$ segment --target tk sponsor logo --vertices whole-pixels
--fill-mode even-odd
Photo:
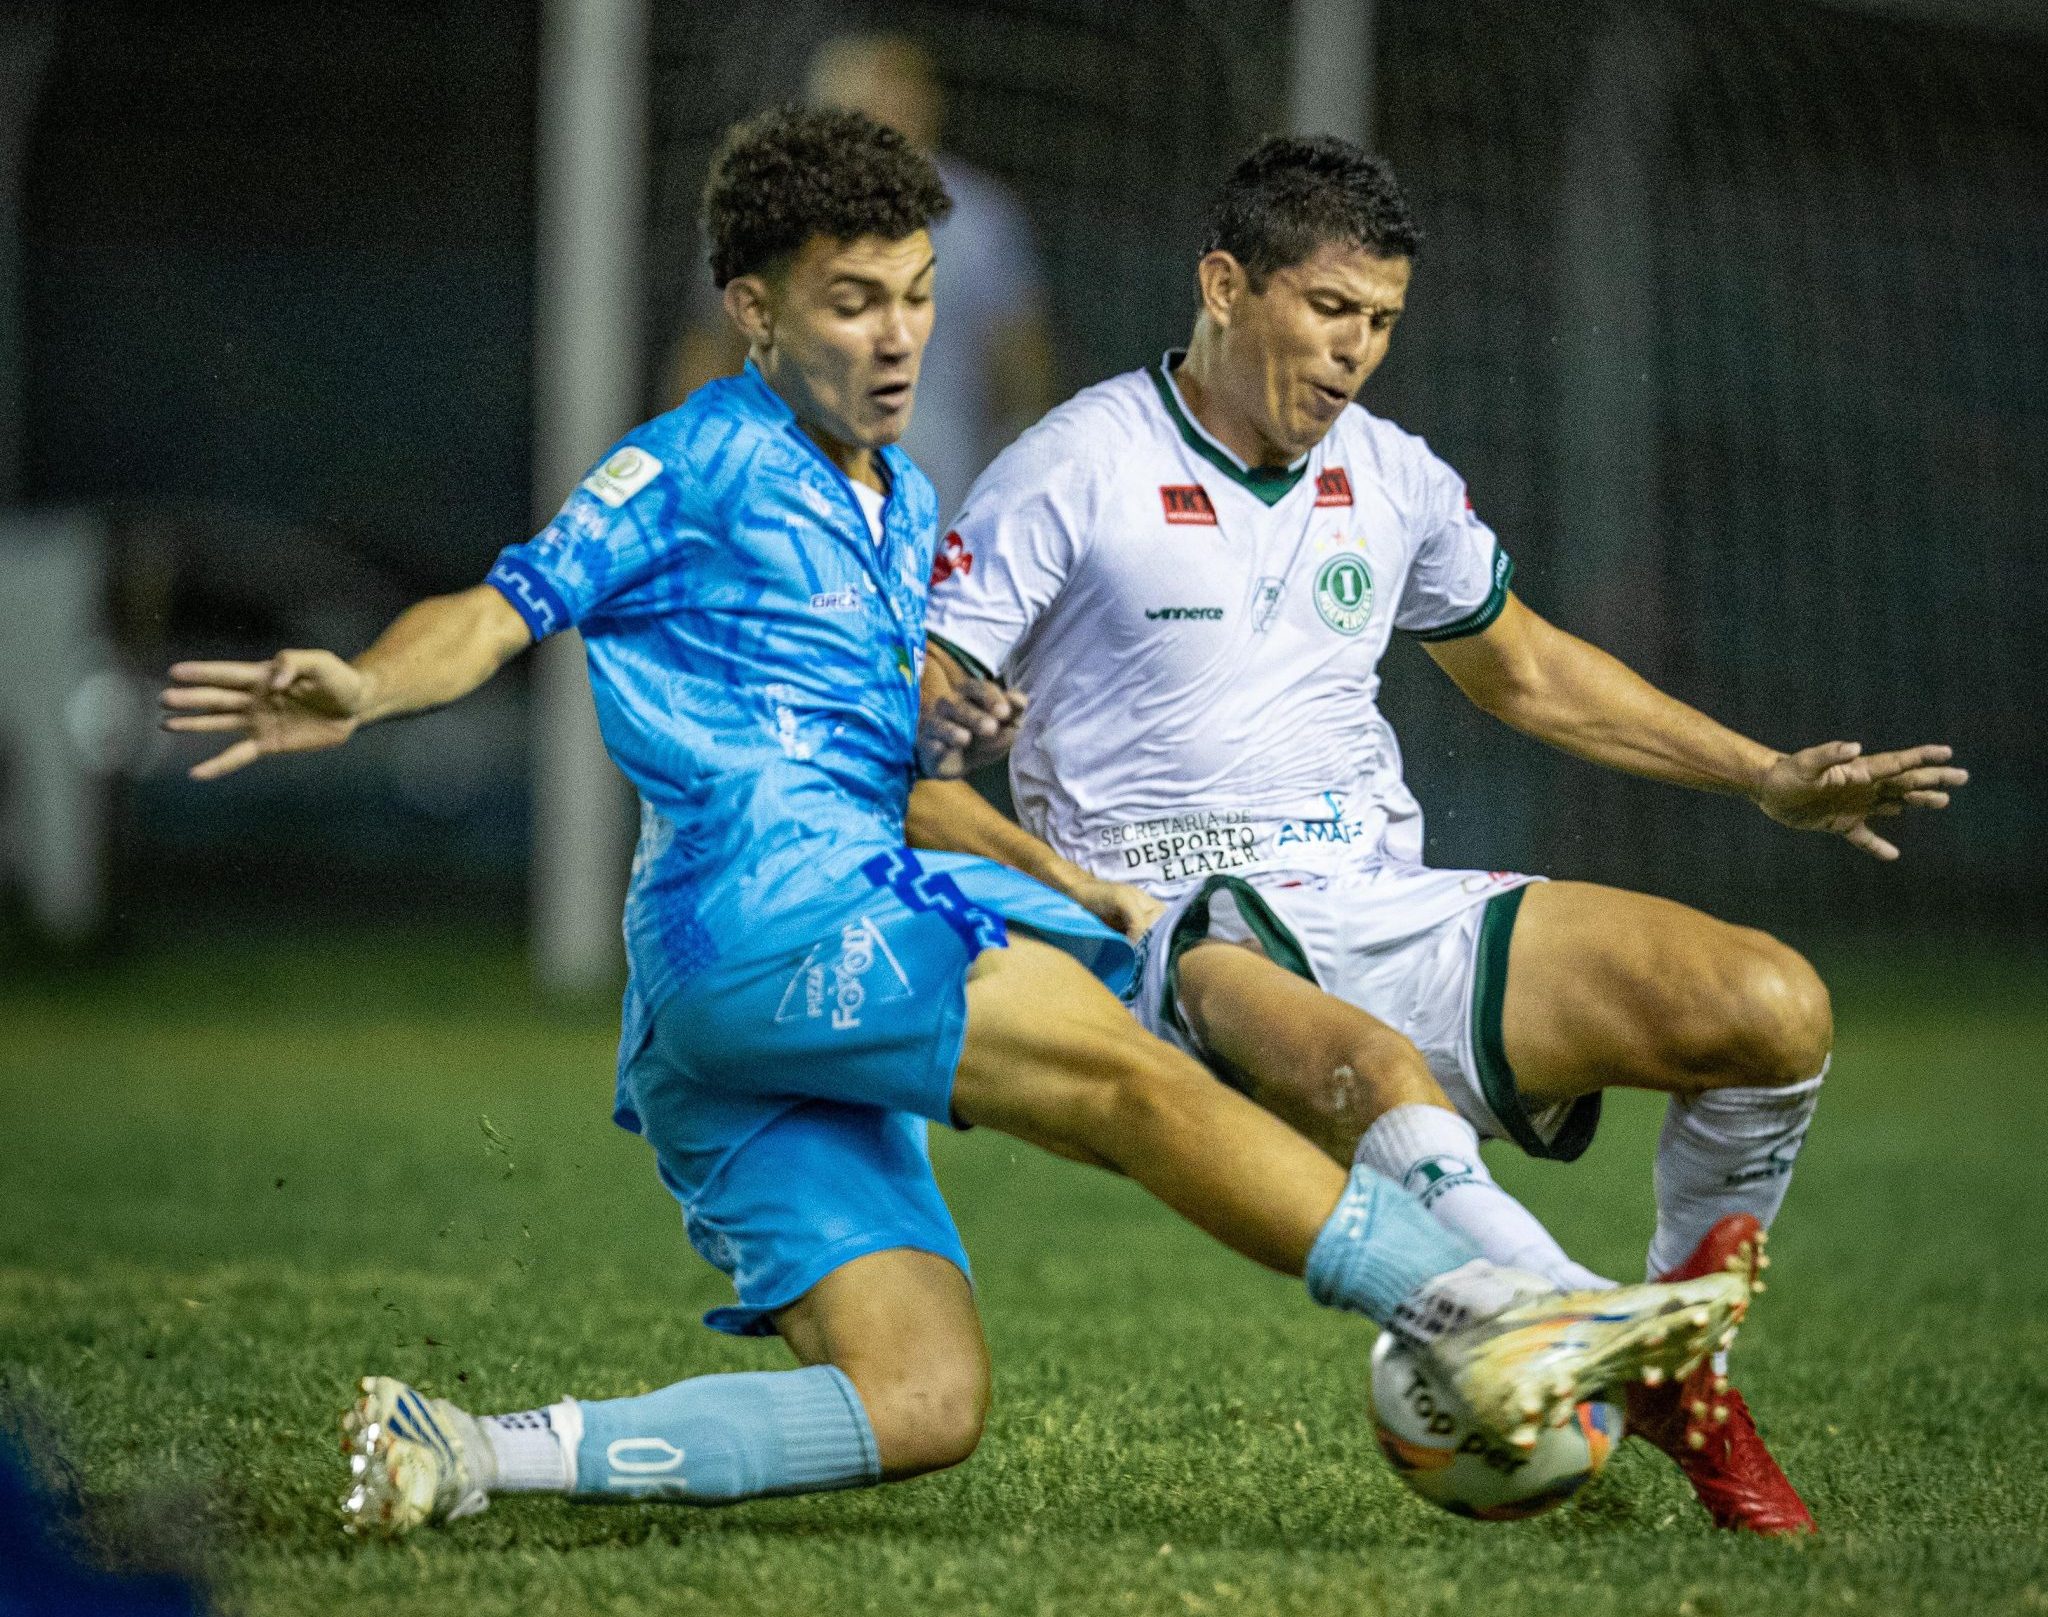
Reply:
[[[1170,525],[1218,525],[1218,519],[1209,495],[1200,485],[1167,485],[1160,488],[1165,521]]]

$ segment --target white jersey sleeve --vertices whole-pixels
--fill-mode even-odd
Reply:
[[[1058,410],[1003,451],[977,478],[952,528],[942,537],[934,563],[927,613],[928,637],[980,666],[975,671],[1001,676],[1027,634],[1057,598],[1080,562],[1093,524],[1093,478],[1100,452],[1091,453],[1068,405]]]
[[[1424,641],[1446,640],[1476,633],[1492,625],[1505,606],[1513,567],[1492,530],[1475,514],[1463,479],[1416,438],[1410,468],[1412,497],[1411,517],[1416,533],[1413,560],[1398,603],[1394,626]]]

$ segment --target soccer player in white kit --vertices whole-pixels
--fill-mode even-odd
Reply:
[[[1768,1224],[1781,1202],[1830,1057],[1830,1000],[1811,966],[1779,941],[1654,897],[1510,872],[1430,869],[1395,735],[1376,707],[1379,661],[1395,631],[1414,634],[1470,700],[1505,722],[1590,760],[1678,784],[1745,794],[1783,824],[1835,832],[1881,859],[1897,853],[1868,823],[1910,807],[1940,808],[1965,777],[1940,745],[1870,756],[1841,741],[1784,754],[1726,729],[1535,614],[1511,592],[1512,564],[1454,473],[1424,442],[1354,403],[1403,309],[1419,234],[1387,166],[1346,141],[1278,137],[1236,167],[1213,206],[1190,348],[1085,390],[1024,435],[983,473],[943,543],[934,569],[922,767],[910,814],[912,841],[999,857],[1058,887],[1146,944],[1134,1012],[1325,1146],[1400,1180],[1493,1258],[1573,1286],[1596,1282],[1486,1172],[1478,1139],[1504,1136],[1534,1155],[1570,1160],[1589,1144],[1607,1084],[1672,1096],[1656,1159],[1657,1223],[1646,1266],[1654,1277],[1717,1267],[1729,1232]],[[1809,1531],[1813,1522],[1716,1365],[1677,1386],[1630,1392],[1629,1425],[1677,1460],[1718,1524],[1766,1532]],[[1020,830],[951,778],[1008,748]]]

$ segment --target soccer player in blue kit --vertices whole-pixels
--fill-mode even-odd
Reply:
[[[734,128],[715,157],[704,200],[714,277],[751,348],[748,368],[626,435],[537,538],[504,551],[481,587],[417,603],[351,663],[325,651],[283,650],[267,661],[179,663],[163,698],[169,728],[236,738],[191,773],[212,780],[266,755],[340,745],[363,724],[459,699],[536,640],[573,624],[582,633],[606,744],[643,799],[642,832],[624,916],[629,962],[614,1116],[647,1138],[696,1249],[731,1278],[738,1299],[706,1322],[737,1334],[780,1334],[798,1368],[691,1378],[652,1393],[480,1418],[389,1377],[369,1376],[343,1424],[352,1473],[342,1511],[351,1530],[387,1536],[481,1511],[492,1493],[526,1491],[709,1503],[876,1483],[958,1464],[978,1444],[991,1384],[965,1253],[930,1172],[927,1123],[992,1127],[1076,1160],[1118,1170],[1246,1257],[1304,1279],[1317,1302],[1366,1314],[1421,1347],[1488,1426],[1523,1446],[1591,1390],[1682,1373],[1734,1331],[1753,1280],[1741,1267],[1682,1284],[1569,1295],[1489,1262],[1371,1168],[1342,1169],[1302,1136],[1136,1025],[1112,992],[1133,970],[1130,945],[1075,904],[998,864],[904,847],[936,516],[930,485],[894,445],[907,420],[932,311],[930,226],[949,206],[936,172],[901,137],[856,113],[781,108]]]

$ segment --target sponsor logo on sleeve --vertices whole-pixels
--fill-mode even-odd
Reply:
[[[1345,467],[1329,468],[1317,474],[1315,506],[1320,507],[1351,507],[1355,503]]]
[[[971,575],[975,557],[958,531],[948,531],[944,536],[935,554],[929,578],[929,587],[935,589],[955,575]]]
[[[837,590],[812,594],[809,603],[811,611],[825,613],[843,613],[859,611],[861,603],[861,592],[851,585]]]
[[[1160,491],[1165,521],[1171,525],[1218,525],[1218,519],[1209,495],[1200,485],[1162,485]]]
[[[573,501],[558,519],[564,537],[571,541],[603,542],[606,538],[611,520],[600,510],[585,503]]]
[[[663,468],[662,461],[637,448],[627,447],[616,452],[585,479],[581,486],[606,505],[618,509],[648,485]]]

